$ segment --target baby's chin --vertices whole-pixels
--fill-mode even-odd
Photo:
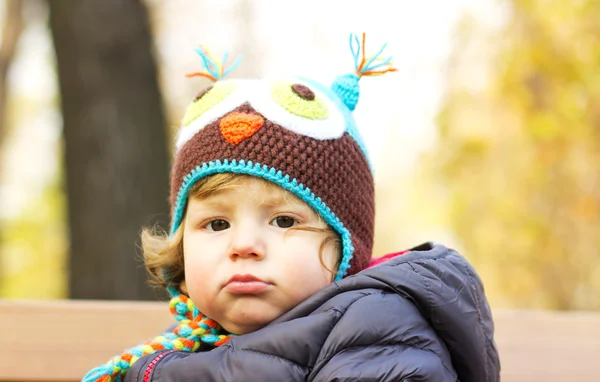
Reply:
[[[224,323],[226,324],[221,324],[222,327],[226,332],[237,335],[243,335],[251,333],[257,331],[267,325],[268,323],[264,323],[253,325],[241,325],[237,323],[229,322]]]
[[[286,312],[272,306],[264,306],[268,304],[260,303],[256,304],[240,304],[241,306],[235,306],[228,310],[221,319],[222,320],[215,319],[227,332],[240,335],[247,334],[258,330],[265,326]]]

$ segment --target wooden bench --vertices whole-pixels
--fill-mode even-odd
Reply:
[[[79,381],[88,369],[105,362],[112,356],[160,332],[174,322],[165,303],[82,301],[41,302],[37,301],[0,301],[0,381],[60,381],[64,382]],[[495,311],[496,340],[501,356],[503,382],[554,382],[575,381],[580,382],[600,380],[600,313],[572,312],[510,311]]]

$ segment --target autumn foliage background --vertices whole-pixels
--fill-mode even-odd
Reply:
[[[336,75],[350,66],[351,59],[345,44],[348,32],[374,31],[374,45],[389,37],[388,53],[395,55],[399,74],[363,83],[356,119],[370,142],[376,166],[377,204],[375,256],[434,240],[456,248],[472,261],[483,279],[493,308],[600,310],[600,43],[600,4],[595,1],[563,0],[456,1],[444,6],[454,14],[442,28],[425,4],[411,14],[411,5],[403,5],[403,12],[381,12],[380,8],[360,9],[359,2],[330,2],[317,15],[309,10],[314,0],[300,10],[272,1],[172,2],[142,1],[149,14],[166,114],[167,137],[171,137],[187,101],[207,83],[187,81],[182,74],[198,70],[198,62],[188,47],[202,41],[217,50],[244,53],[244,62],[231,77],[258,76],[284,73],[314,75],[324,72]],[[0,298],[68,298],[69,256],[82,256],[70,251],[63,149],[58,89],[47,7],[25,0],[22,31],[3,92],[5,101],[4,134],[0,135]],[[304,23],[302,28],[284,28],[292,21]],[[131,238],[131,256],[136,257],[135,238]],[[397,2],[380,2],[382,6],[395,7]],[[435,45],[449,40],[449,49]],[[429,57],[427,48],[440,53]],[[411,57],[430,58],[411,61]]]

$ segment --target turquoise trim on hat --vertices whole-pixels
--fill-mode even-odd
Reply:
[[[347,274],[354,251],[351,234],[341,221],[329,207],[307,187],[279,171],[272,167],[251,161],[235,160],[230,161],[226,159],[207,163],[198,166],[185,176],[176,198],[172,225],[170,235],[172,236],[180,225],[184,214],[190,189],[199,179],[218,173],[235,173],[255,176],[276,184],[296,195],[316,211],[342,238],[342,258],[337,272],[334,281],[340,280]],[[177,291],[169,289],[171,293]]]

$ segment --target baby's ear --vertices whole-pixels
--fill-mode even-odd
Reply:
[[[180,289],[182,293],[189,297],[188,291],[187,288],[186,282],[184,279],[180,284]]]

